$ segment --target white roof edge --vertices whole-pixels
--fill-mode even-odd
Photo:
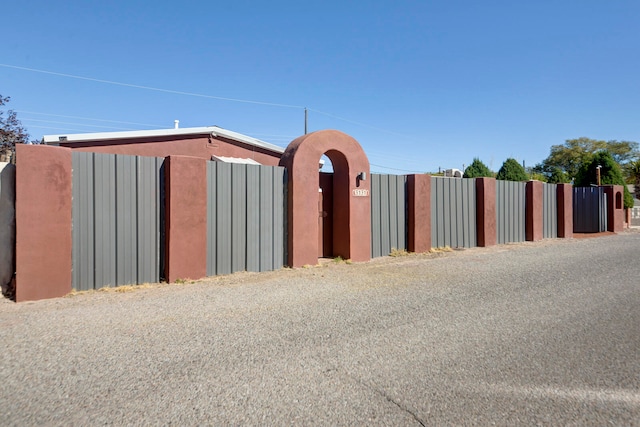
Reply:
[[[227,163],[247,164],[254,165],[260,165],[262,164],[258,162],[253,159],[247,158],[242,158],[222,156],[218,156],[212,155],[210,160],[217,161]]]
[[[224,129],[217,126],[210,126],[206,127],[199,127],[171,129],[148,130],[128,131],[69,134],[43,135],[43,143],[51,145],[59,145],[60,142],[83,142],[107,140],[170,136],[204,134],[211,134],[215,137],[218,136],[229,139],[263,148],[280,153],[284,153],[285,149],[283,148],[252,137]]]

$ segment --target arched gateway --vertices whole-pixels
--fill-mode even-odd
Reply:
[[[366,261],[370,259],[370,243],[371,239],[369,162],[361,146],[354,138],[335,130],[323,130],[302,136],[291,142],[280,160],[280,166],[287,168],[288,178],[288,264],[293,267],[316,264],[319,254],[338,256],[355,261]],[[318,167],[323,153],[331,160],[334,171],[332,179],[323,179],[323,186],[331,186],[326,188],[324,204],[328,209],[319,208],[319,188],[322,192]],[[323,240],[319,234],[322,222],[318,219],[329,214],[332,231],[330,238],[324,240],[330,242],[330,247],[320,248]]]

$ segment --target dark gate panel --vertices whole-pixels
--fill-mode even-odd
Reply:
[[[573,215],[574,233],[593,233],[607,231],[607,205],[606,196],[602,187],[574,187],[573,192]]]

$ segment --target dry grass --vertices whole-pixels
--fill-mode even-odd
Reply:
[[[402,257],[410,255],[411,254],[404,249],[400,249],[392,248],[390,254],[389,252],[389,256],[394,257]]]
[[[163,284],[158,283],[142,283],[144,284],[132,285],[125,285],[114,287],[108,286],[93,290],[85,290],[79,291],[74,289],[65,297],[71,297],[96,292],[121,293],[133,292],[142,289],[148,289],[157,287]]]
[[[187,284],[193,284],[197,281],[189,279],[182,279],[178,278],[174,283],[169,284],[165,282],[157,283],[146,283],[131,285],[123,285],[114,287],[109,285],[93,290],[85,290],[79,291],[74,289],[64,297],[70,297],[92,293],[96,292],[109,293],[126,293],[133,292],[144,289],[150,289],[162,286],[173,286]]]
[[[448,246],[444,246],[444,247],[433,248],[428,252],[433,253],[437,253],[452,252],[453,250],[452,248]]]

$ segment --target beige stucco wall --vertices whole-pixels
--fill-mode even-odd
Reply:
[[[0,285],[4,293],[13,276],[14,270],[15,228],[15,165],[4,162],[0,162]]]

